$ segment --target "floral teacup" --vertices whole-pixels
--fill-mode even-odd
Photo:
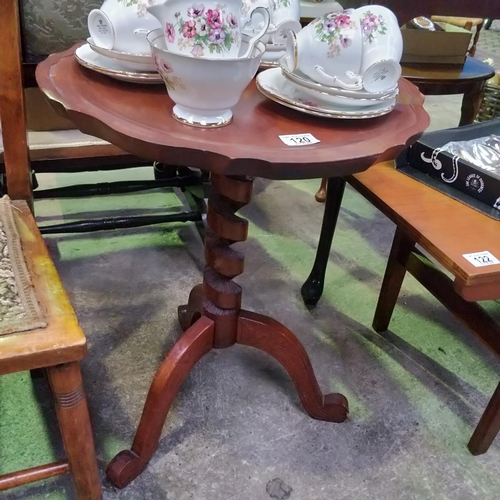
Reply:
[[[135,54],[150,53],[149,44],[146,39],[147,32],[159,28],[159,21],[146,12],[146,5],[156,2],[153,0],[105,0],[101,8],[92,10],[88,17],[88,30],[95,44],[102,48]]]
[[[270,0],[271,12],[271,21],[274,25],[278,25],[282,22],[291,20],[296,21],[300,21],[300,0]]]
[[[401,74],[401,68],[399,63],[402,57],[403,45],[401,31],[396,17],[393,12],[382,6],[371,5],[357,9],[359,15],[363,37],[363,53],[361,71],[364,88],[370,92],[377,92],[387,90],[395,86]]]
[[[182,0],[167,0],[161,4],[147,7],[147,11],[159,20],[164,30],[167,51],[206,58],[229,58],[248,57],[252,52],[255,45],[265,34],[269,25],[270,17],[268,9],[260,6],[253,8],[243,22],[240,21],[240,0],[206,0],[199,3],[193,3]],[[248,48],[243,55],[239,55],[241,43],[242,25],[252,18],[254,13],[259,13],[263,19],[261,28],[251,39],[248,44]]]
[[[363,41],[359,17],[356,11],[352,9],[337,13],[328,13],[316,19],[296,34],[292,32],[286,39],[286,51],[283,62],[290,73],[297,69],[318,83],[339,88],[357,90],[362,88],[362,79],[360,75],[362,61]]]
[[[230,123],[233,115],[231,108],[237,104],[243,92],[258,70],[262,55],[265,51],[265,47],[261,42],[257,43],[249,57],[232,59],[217,59],[197,58],[182,54],[177,54],[167,50],[163,30],[159,29],[148,33],[147,38],[151,45],[151,50],[155,64],[166,85],[168,93],[175,105],[172,111],[174,118],[187,125],[202,127],[217,127],[226,125]],[[241,51],[246,52],[248,39],[243,35]]]

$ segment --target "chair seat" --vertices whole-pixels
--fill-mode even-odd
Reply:
[[[431,16],[431,20],[437,22],[442,22],[454,25],[460,27],[464,28],[468,25],[474,27],[479,25],[483,23],[485,19],[479,18],[467,18],[463,17],[443,16]]]
[[[46,246],[37,227],[33,216],[26,202],[22,201],[11,202],[17,210],[13,210],[15,222],[20,236],[23,252],[38,300],[41,306],[47,324],[46,328],[11,334],[0,337],[0,374],[10,373],[78,361],[84,357],[86,352],[86,339],[79,325],[75,314],[63,287],[54,265],[51,260]]]

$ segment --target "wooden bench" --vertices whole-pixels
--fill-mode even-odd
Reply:
[[[411,274],[481,340],[500,357],[500,326],[475,301],[500,299],[500,264],[477,268],[462,255],[487,250],[500,259],[500,222],[484,215],[396,170],[393,163],[381,163],[364,172],[347,178],[347,182],[390,219],[395,223],[397,227],[373,321],[373,327],[378,333],[387,330],[406,272]],[[320,299],[331,243],[342,198],[344,183],[331,179],[328,185],[324,219],[317,257],[310,276],[302,288],[303,299],[310,304],[314,304]],[[500,388],[499,384],[469,442],[469,450],[476,455],[486,452],[500,429]],[[415,244],[453,275],[452,280],[425,256],[416,249]]]

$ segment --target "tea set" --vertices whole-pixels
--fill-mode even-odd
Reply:
[[[164,83],[174,104],[172,112],[175,119],[187,125],[202,127],[219,127],[229,124],[233,118],[232,109],[240,99],[244,90],[260,69],[255,81],[258,90],[270,99],[297,111],[327,118],[356,119],[374,118],[388,113],[395,107],[401,73],[402,39],[397,19],[389,9],[375,5],[324,14],[303,28],[300,23],[300,0],[105,0],[101,8],[92,10],[88,18],[89,39],[75,53],[78,62],[88,68],[131,83]]]

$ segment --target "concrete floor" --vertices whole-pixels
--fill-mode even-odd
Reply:
[[[301,302],[299,290],[312,265],[324,207],[313,200],[318,181],[276,182],[256,179],[254,202],[241,211],[251,222],[249,239],[244,245],[247,271],[237,281],[244,286],[243,307],[271,315],[293,329],[308,351],[324,392],[341,391],[350,399],[349,420],[339,425],[308,418],[285,371],[265,354],[243,347],[211,352],[194,368],[176,399],[164,429],[160,447],[145,472],[124,490],[116,490],[103,478],[106,465],[117,452],[131,444],[151,379],[159,363],[180,333],[176,318],[177,305],[186,301],[190,288],[202,279],[202,247],[192,225],[179,225],[71,236],[46,237],[47,243],[89,341],[89,353],[82,365],[106,499],[155,500],[260,500],[451,499],[498,499],[500,495],[500,440],[484,456],[472,457],[465,446],[500,377],[497,360],[441,306],[410,277],[406,279],[389,332],[383,336],[374,333],[370,325],[394,229],[393,224],[351,189],[346,192],[322,301],[311,312]],[[28,373],[0,377],[0,472],[31,466],[62,456],[48,394],[42,380],[32,384]],[[165,207],[173,210],[179,203],[175,195],[158,192],[133,196],[104,197],[97,200],[57,200],[36,202],[39,222],[92,214],[153,213]],[[74,499],[68,475],[0,495],[8,499]],[[458,124],[460,96],[428,98],[426,106],[432,117],[433,130]],[[77,182],[82,179],[74,175],[43,176],[45,186]],[[500,307],[494,302],[485,305],[500,319]],[[143,169],[125,174],[141,178],[151,174]],[[115,174],[103,173],[101,179],[116,179]]]

